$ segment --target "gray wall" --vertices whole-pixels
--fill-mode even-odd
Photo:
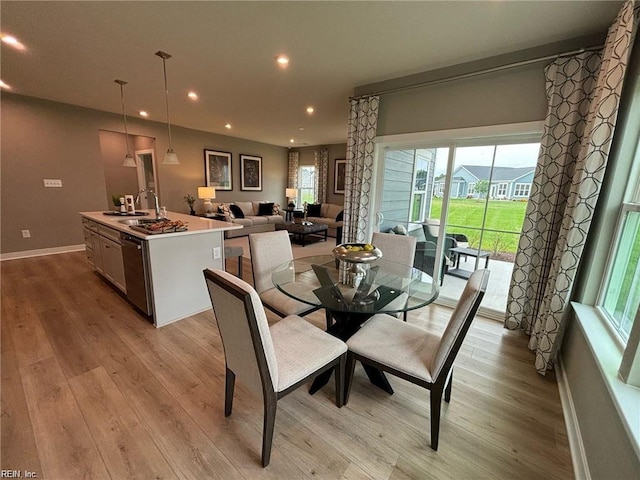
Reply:
[[[504,124],[544,120],[547,108],[546,104],[543,65],[537,64],[496,73],[388,94],[382,97],[380,102],[377,135],[386,135]]]
[[[105,186],[105,173],[99,135],[100,130],[123,132],[122,116],[114,114],[28,97],[2,92],[1,131],[2,176],[1,181],[1,253],[7,253],[82,244],[83,238],[80,219],[77,212],[112,209]],[[172,126],[173,145],[182,165],[174,166],[161,165],[167,146],[166,124],[129,117],[129,134],[155,138],[158,187],[161,204],[167,206],[168,210],[188,213],[188,208],[182,199],[188,192],[197,197],[197,187],[205,184],[203,149],[208,148],[232,152],[233,192],[217,192],[216,201],[271,200],[284,204],[287,172],[287,148],[216,134]],[[263,192],[240,192],[239,157],[240,153],[261,156],[263,169]],[[62,180],[63,188],[43,188],[44,178]],[[32,237],[27,239],[21,237],[22,229],[30,229]],[[125,154],[124,137],[121,155]],[[202,210],[199,200],[195,205]]]

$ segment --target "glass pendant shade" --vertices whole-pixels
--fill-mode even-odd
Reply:
[[[168,138],[169,142],[169,146],[164,158],[163,164],[168,165],[179,165],[180,163],[177,156],[172,147],[171,130],[170,118],[169,113],[169,106],[168,95],[169,95],[167,78],[166,69],[166,60],[172,57],[167,52],[159,51],[154,54],[162,58],[163,64],[164,80],[165,90],[165,97],[167,117]]]
[[[131,154],[127,153],[126,155],[122,166],[125,167],[138,167],[134,158]]]
[[[176,154],[173,150],[172,148],[169,148],[166,153],[164,157],[163,164],[168,165],[179,165],[180,163]]]

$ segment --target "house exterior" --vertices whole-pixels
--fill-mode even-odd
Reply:
[[[453,173],[451,192],[451,198],[477,198],[484,197],[483,193],[477,191],[477,183],[482,182],[490,182],[488,193],[491,199],[516,200],[525,200],[529,197],[536,167],[497,167],[466,165],[460,165]],[[440,195],[444,192],[444,177],[434,182],[434,191]]]

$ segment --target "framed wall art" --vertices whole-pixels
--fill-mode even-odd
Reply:
[[[262,191],[262,157],[242,154],[240,156],[241,184],[241,190],[246,191]]]
[[[334,180],[334,194],[345,194],[345,181],[346,163],[346,159],[335,159]]]
[[[204,149],[205,165],[205,172],[206,186],[215,187],[216,190],[227,191],[232,190],[232,153],[226,152]]]

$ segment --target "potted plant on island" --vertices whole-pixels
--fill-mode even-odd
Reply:
[[[186,202],[189,206],[191,215],[196,215],[196,213],[193,207],[196,200],[195,197],[190,194],[188,194],[184,196],[185,203]]]

